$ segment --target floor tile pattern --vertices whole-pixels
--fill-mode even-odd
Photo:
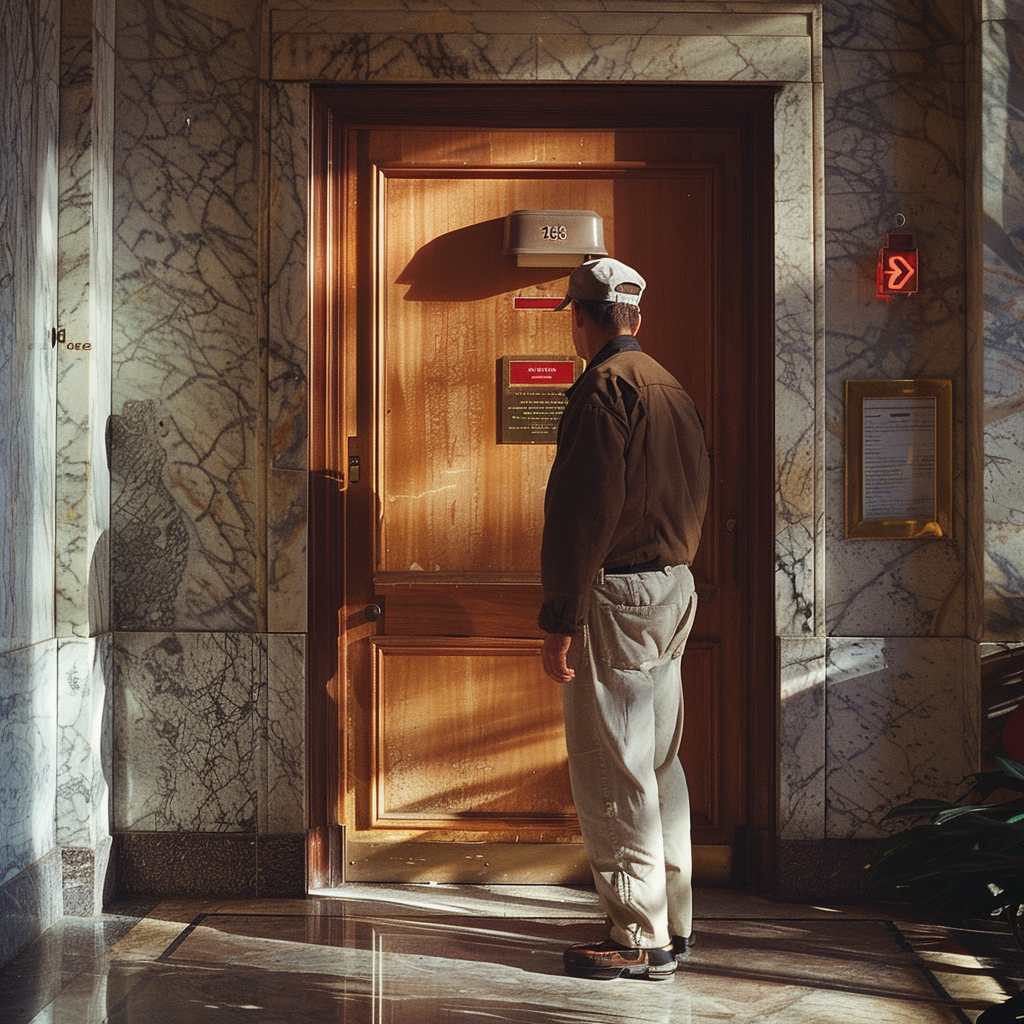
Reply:
[[[0,1019],[7,1024],[306,1024],[484,1024],[695,1024],[699,1022],[888,1022],[898,1024],[974,1024],[979,1014],[1021,987],[1020,956],[994,927],[973,941],[966,932],[876,909],[796,906],[719,889],[699,892],[695,946],[670,983],[586,980],[565,976],[560,954],[570,942],[604,938],[606,927],[591,890],[559,887],[419,886],[353,885],[303,899],[238,901],[169,900],[92,919],[65,919],[0,971]]]

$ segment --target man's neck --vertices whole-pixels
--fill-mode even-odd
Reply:
[[[620,336],[633,337],[630,331],[615,331],[610,332],[592,333],[588,334],[585,340],[585,351],[580,353],[589,363],[593,361],[594,357],[612,341]]]
[[[639,349],[639,345],[632,334],[617,334],[606,342],[588,361],[588,366],[595,366],[619,352],[634,349]]]

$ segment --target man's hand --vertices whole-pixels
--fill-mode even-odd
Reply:
[[[547,675],[555,681],[561,683],[567,683],[575,677],[575,671],[567,666],[567,657],[572,640],[572,636],[556,633],[546,635],[542,650],[542,660],[544,669]]]

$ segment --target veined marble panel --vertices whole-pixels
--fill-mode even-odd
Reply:
[[[57,662],[58,684],[57,711],[58,756],[56,803],[57,842],[63,847],[75,847],[94,850],[109,838],[110,823],[111,717],[113,682],[112,635],[106,634],[98,638],[58,640]]]
[[[811,49],[806,16],[792,14],[778,18],[746,12],[606,11],[493,11],[457,8],[425,11],[363,9],[327,12],[273,11],[271,51],[272,76],[278,80],[322,81],[385,80],[557,80],[810,81]],[[534,32],[523,32],[526,18]]]
[[[275,84],[270,87],[269,236],[269,331],[268,472],[267,607],[268,628],[274,632],[301,632],[306,629],[308,464],[307,215],[309,144],[309,89],[305,84]]]
[[[83,10],[72,9],[62,25],[61,43],[62,47],[59,230],[59,322],[67,342],[58,346],[57,395],[56,557],[56,608],[57,630],[60,635],[88,635],[89,484],[92,467],[91,416],[92,344],[89,303],[91,282],[93,158],[92,119],[93,95],[93,52],[90,20],[82,17]]]
[[[534,37],[527,35],[490,36],[472,33],[438,33],[427,35],[378,34],[346,34],[325,40],[321,36],[289,37],[287,41],[297,48],[285,52],[279,60],[293,70],[280,77],[338,82],[355,81],[469,81],[533,80],[536,76],[536,47]],[[304,52],[297,50],[304,45],[309,49]]]
[[[300,635],[269,634],[267,638],[266,711],[261,710],[265,724],[265,777],[261,795],[261,808],[266,808],[265,821],[261,809],[261,831],[277,834],[300,833],[304,831],[305,759],[305,637]]]
[[[984,339],[985,593],[985,635],[991,639],[1024,639],[1024,396],[1024,312],[1020,300],[1024,277],[1024,115],[1015,97],[1024,82],[1024,72],[1018,56],[1024,40],[1024,10],[1018,10],[1013,21],[988,22],[983,31],[983,50],[986,72],[983,84],[983,189],[985,204]]]
[[[262,638],[248,634],[152,633],[116,633],[114,657],[116,681],[113,735],[113,822],[117,830],[200,832],[256,832],[258,824],[261,690],[266,670],[266,645]]]
[[[870,193],[826,194],[827,377],[826,382],[826,462],[828,534],[831,538],[826,558],[827,630],[830,635],[859,636],[963,635],[966,629],[965,588],[966,518],[965,404],[967,400],[963,264],[961,256],[965,229],[960,199],[943,206],[941,195],[913,193],[892,196],[892,218],[879,209],[879,197]],[[953,383],[953,537],[935,541],[874,541],[845,539],[845,388],[850,379],[950,379]],[[894,218],[897,205],[906,218],[920,252],[923,276],[920,293],[886,303],[875,298],[875,261],[887,231],[897,231]]]
[[[825,49],[826,86],[825,154],[827,193],[875,193],[876,207],[879,196],[925,192],[938,202],[963,204],[964,160],[962,126],[964,111],[962,64],[942,64],[941,55],[932,52],[870,51],[866,53]],[[916,229],[912,220],[905,230]]]
[[[961,792],[964,778],[979,767],[977,682],[979,675],[977,644],[961,639],[902,638],[854,640],[833,638],[828,641],[826,695],[827,747],[827,799],[826,838],[870,838],[887,834],[881,818],[894,806],[917,797],[952,798]]]
[[[781,638],[779,642],[780,664],[779,805],[779,835],[786,840],[824,839],[826,810],[825,775],[825,639],[820,637],[806,638]]]
[[[90,462],[88,540],[89,559],[87,597],[89,632],[93,636],[109,632],[111,619],[110,570],[110,514],[111,488],[107,430],[111,414],[111,376],[113,265],[114,95],[115,61],[113,48],[108,40],[97,34],[94,52],[91,249],[89,313],[91,349],[90,412]],[[101,8],[112,7],[113,0],[94,4],[99,24]]]
[[[263,547],[257,436],[265,373],[258,332],[259,95],[256,51],[258,6],[241,0],[217,5],[217,13],[202,17],[188,5],[146,2],[118,4],[117,178],[115,197],[113,407],[111,438],[114,623],[119,628],[253,629],[263,617],[262,571]]]
[[[776,169],[775,345],[776,571],[776,628],[779,635],[799,636],[816,633],[817,583],[823,538],[819,535],[822,482],[819,477],[819,455],[822,443],[816,392],[821,372],[820,332],[817,324],[820,306],[820,258],[816,256],[816,204],[808,201],[808,181],[819,196],[821,184],[814,167],[815,98],[820,86],[789,85],[776,102],[775,139]]]
[[[725,3],[692,12],[681,8],[677,1],[619,5],[621,9],[596,9],[588,0],[561,2],[556,11],[548,0],[520,0],[513,11],[505,0],[467,4],[458,0],[449,3],[409,4],[403,8],[389,2],[369,2],[343,10],[327,10],[317,1],[271,10],[271,38],[275,40],[290,36],[317,35],[329,37],[353,33],[379,32],[385,29],[400,34],[425,34],[443,32],[461,32],[493,35],[522,33],[524,21],[528,21],[532,29],[552,34],[633,35],[655,35],[685,37],[716,36],[808,37],[807,12],[787,10],[785,4],[775,5],[774,11],[757,10],[746,5],[742,10],[729,10]]]
[[[110,49],[114,46],[116,34],[116,16],[117,0],[92,0],[91,5],[83,5],[87,11],[91,6],[91,13],[93,25],[97,37],[103,40]]]
[[[57,676],[56,641],[48,641],[0,654],[0,762],[3,766],[0,783],[0,886],[55,848],[54,810],[56,787],[57,741]]]
[[[908,19],[891,5],[828,5],[824,19],[826,84],[826,330],[828,374],[826,384],[826,479],[828,535],[836,539],[827,546],[827,633],[848,636],[963,635],[966,629],[965,586],[965,442],[966,364],[964,183],[966,171],[962,126],[964,114],[963,13],[959,5],[935,8],[935,17]],[[954,540],[931,543],[845,541],[845,382],[852,379],[901,379],[905,378],[952,379],[954,387]],[[880,303],[874,296],[875,261],[887,231],[897,231],[900,212],[921,253],[921,290],[905,300]]]
[[[536,77],[541,80],[620,81],[706,81],[723,82],[809,81],[811,76],[811,46],[808,37],[771,38],[756,36],[735,38],[728,36],[686,38],[654,35],[550,35],[546,33],[537,37],[537,60]]]
[[[53,635],[55,393],[51,331],[56,325],[58,104],[57,99],[59,2],[52,0],[32,4],[16,4],[4,13],[5,67],[0,118],[0,179],[4,184],[4,211],[0,221],[0,565],[0,651],[21,647]]]
[[[164,86],[169,88],[174,81],[181,87],[186,83],[180,76],[183,66],[178,63],[190,53],[197,55],[208,73],[219,81],[228,82],[251,73],[258,44],[259,6],[245,0],[219,0],[215,3],[191,0],[114,0],[113,9],[117,56],[129,64],[154,62],[167,65],[162,70]],[[202,93],[193,93],[190,98],[197,101]],[[234,63],[234,76],[229,71]]]
[[[929,0],[925,10],[879,0],[860,0],[856,2],[833,2],[823,4],[823,28],[826,46],[857,51],[885,50],[915,52],[933,52],[945,61],[957,56],[956,48],[963,44],[965,32],[965,11],[961,0]]]

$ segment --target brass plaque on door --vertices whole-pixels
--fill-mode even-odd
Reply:
[[[574,382],[583,368],[583,360],[577,357],[555,356],[514,355],[501,357],[500,365],[501,379],[500,383],[501,411],[499,444],[554,444],[556,440],[558,423],[567,401],[565,392]]]

